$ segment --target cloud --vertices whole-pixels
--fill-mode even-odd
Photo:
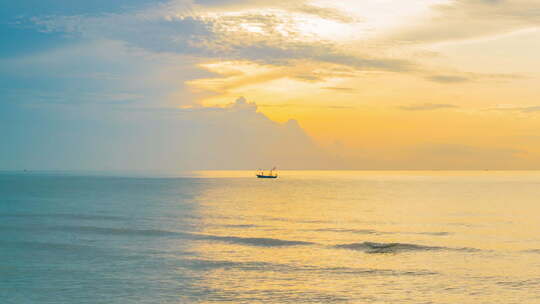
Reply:
[[[288,107],[303,108],[313,108],[332,109],[353,109],[357,108],[353,106],[341,105],[332,105],[324,104],[312,105],[288,103],[282,103],[280,104],[261,104],[260,107],[279,107],[284,108]]]
[[[297,12],[316,16],[325,19],[346,23],[358,22],[359,20],[346,12],[335,8],[315,5],[306,0],[294,0],[283,2],[268,0],[195,0],[194,4],[199,6],[215,8],[218,7],[222,9],[226,8],[243,9],[254,9],[277,8],[289,11],[290,12]]]
[[[277,1],[271,0],[194,0],[193,3],[197,5],[211,7],[218,7],[223,8],[232,7],[236,9],[254,8],[281,7],[301,4],[307,2],[306,0],[291,0],[284,2]]]
[[[172,11],[161,8],[125,14],[111,14],[100,16],[61,16],[37,17],[30,19],[44,32],[62,32],[87,38],[117,40],[148,51],[160,53],[166,52],[208,58],[218,58],[222,60],[250,60],[256,62],[277,65],[289,65],[294,60],[308,60],[351,67],[357,70],[376,70],[396,72],[408,72],[416,69],[416,64],[402,59],[384,58],[347,52],[334,42],[322,39],[317,35],[304,32],[298,27],[301,22],[289,9],[274,9],[263,11],[242,11],[234,13],[194,12],[189,7]],[[335,9],[302,5],[296,6],[296,10],[314,15],[319,18],[344,19]]]
[[[442,104],[427,103],[423,104],[411,105],[406,106],[402,106],[398,107],[402,110],[409,111],[426,111],[442,109],[453,109],[458,108],[458,106],[450,104]]]
[[[403,27],[389,34],[386,38],[391,41],[399,41],[407,43],[433,43],[456,40],[474,39],[507,33],[527,28],[540,26],[540,2],[533,0],[455,0],[448,3],[433,6],[431,15],[411,25]]]
[[[344,87],[324,87],[324,89],[329,90],[341,92],[354,92],[355,90],[354,88]]]
[[[275,122],[259,112],[256,104],[249,102],[244,98],[240,98],[226,106],[208,108],[200,107],[182,109],[166,108],[159,109],[133,108],[100,108],[119,115],[115,120],[84,111],[82,107],[69,111],[65,109],[20,108],[17,123],[8,123],[10,111],[0,113],[0,128],[10,131],[3,139],[4,148],[0,153],[0,168],[68,169],[129,170],[163,170],[167,171],[197,169],[247,169],[268,168],[276,165],[282,169],[331,167],[326,156],[294,119],[282,124]],[[37,116],[41,117],[39,121],[32,120]],[[24,140],[19,139],[20,134],[24,134]]]
[[[487,73],[471,73],[461,72],[463,73],[451,74],[430,74],[425,77],[427,80],[444,84],[461,84],[469,82],[481,81],[486,80],[491,82],[503,82],[511,80],[516,80],[528,78],[524,76],[519,74]]]
[[[529,106],[523,107],[501,106],[503,107],[491,108],[488,110],[497,111],[512,111],[526,113],[531,113],[540,112],[540,106]]]
[[[520,111],[523,112],[528,113],[535,112],[539,112],[540,110],[540,106],[534,106],[530,107],[526,107],[520,108]]]
[[[112,40],[155,54],[172,54],[195,57],[200,61],[247,61],[260,65],[269,65],[281,68],[278,72],[267,74],[262,77],[246,74],[244,78],[225,76],[222,81],[215,78],[209,92],[221,93],[231,88],[285,77],[310,82],[320,82],[333,77],[354,77],[361,71],[375,71],[411,74],[440,84],[461,84],[483,80],[505,81],[518,78],[520,75],[432,71],[405,57],[386,57],[380,47],[368,47],[369,43],[362,47],[346,48],[338,41],[323,38],[319,35],[301,30],[305,22],[299,15],[310,15],[316,19],[347,23],[360,21],[351,19],[346,12],[331,7],[317,6],[301,1],[286,3],[277,3],[270,1],[197,1],[193,4],[187,1],[173,1],[168,4],[133,12],[90,16],[82,15],[38,17],[31,19],[40,30],[52,33],[58,33],[95,40]],[[412,40],[419,42],[431,42],[430,34],[437,41],[451,35],[438,27],[448,27],[447,32],[459,29],[471,19],[490,27],[494,24],[489,17],[483,17],[483,7],[507,6],[506,1],[498,2],[475,0],[471,2],[458,1],[434,7],[433,20],[410,27],[404,25],[403,30],[386,38],[400,45],[399,41]],[[468,14],[476,14],[476,9],[480,12],[480,18],[472,18]],[[473,30],[463,29],[466,34],[476,31],[473,23]],[[516,16],[520,13],[514,9],[510,14]],[[344,70],[338,73],[336,66]],[[234,7],[232,11],[223,7]],[[208,83],[207,78],[200,81]],[[530,3],[525,0],[515,0]]]
[[[74,43],[70,45],[38,53],[0,60],[0,78],[10,85],[0,86],[3,102],[30,106],[95,104],[110,103],[133,103],[157,106],[166,104],[172,96],[176,96],[176,103],[188,103],[193,101],[194,94],[185,88],[184,82],[193,78],[208,77],[209,73],[194,66],[198,61],[185,56],[177,55],[155,57],[146,52],[132,49],[117,41],[105,40],[93,40]]]
[[[333,20],[344,23],[350,23],[359,22],[358,18],[355,18],[338,9],[327,7],[323,7],[306,4],[304,4],[295,8],[294,10],[300,12],[317,16],[324,19]]]
[[[441,83],[447,83],[451,84],[456,83],[460,83],[469,82],[470,78],[465,77],[461,76],[447,75],[432,75],[427,77],[428,80]]]

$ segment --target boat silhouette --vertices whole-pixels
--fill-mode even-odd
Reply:
[[[277,167],[274,167],[266,173],[262,170],[258,169],[260,170],[256,173],[257,178],[277,178],[278,176],[278,174],[274,172],[276,168]]]

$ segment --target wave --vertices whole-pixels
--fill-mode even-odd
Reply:
[[[385,269],[363,268],[355,268],[339,267],[334,268],[322,268],[321,270],[327,273],[347,274],[358,275],[364,275],[391,276],[419,276],[438,275],[439,273],[434,271],[424,270],[403,270]]]
[[[155,236],[159,237],[172,236],[189,236],[189,233],[175,232],[163,230],[151,229],[140,229],[118,228],[99,227],[93,226],[55,226],[47,228],[50,230],[70,232],[91,233],[106,235],[114,235],[137,236]]]
[[[362,251],[368,253],[395,253],[411,251],[442,251],[440,250],[449,251],[466,251],[470,252],[479,251],[478,249],[463,247],[465,248],[456,248],[436,246],[430,246],[414,244],[404,243],[387,243],[365,242],[360,243],[342,244],[334,246],[336,248],[355,250]]]
[[[319,272],[326,275],[337,275],[390,276],[419,276],[438,275],[438,272],[426,270],[404,270],[386,269],[364,268],[340,267],[320,267],[309,265],[298,265],[275,263],[261,262],[255,261],[239,262],[223,260],[191,259],[182,260],[182,267],[199,270],[202,269],[238,269],[244,271],[251,271],[262,272],[267,271],[283,273],[308,273]]]
[[[211,240],[215,240],[222,241],[230,243],[243,244],[256,246],[269,247],[295,246],[304,245],[311,245],[315,243],[303,241],[295,241],[270,238],[243,237],[225,236],[202,235],[198,235],[204,239]]]
[[[174,237],[193,240],[201,240],[218,241],[230,243],[247,245],[265,247],[278,247],[289,246],[310,245],[315,243],[303,241],[287,240],[272,238],[252,237],[222,236],[185,232],[180,232],[152,229],[140,229],[118,228],[112,228],[89,226],[55,226],[48,229],[53,230],[69,232],[90,233],[105,235],[136,236],[151,237]]]
[[[438,236],[447,236],[452,234],[452,233],[442,231],[444,232],[417,232],[412,234],[416,234],[425,235]]]
[[[265,262],[240,262],[221,260],[195,259],[186,259],[181,261],[181,266],[190,269],[200,270],[203,269],[239,269],[249,271],[263,271],[271,269],[273,270],[276,266],[281,266],[283,265],[269,263]]]
[[[505,281],[500,281],[496,282],[496,284],[503,287],[516,288],[525,288],[523,287],[530,288],[535,288],[537,289],[540,285],[540,280],[538,279],[525,279],[525,280]]]
[[[252,224],[225,224],[221,225],[216,225],[218,226],[230,228],[256,228],[261,227],[263,226]]]
[[[383,232],[371,229],[350,229],[332,228],[319,228],[321,229],[316,229],[312,231],[323,232],[342,232],[346,233],[363,234],[388,234],[387,232]]]
[[[68,251],[75,251],[80,252],[91,250],[96,250],[97,248],[92,246],[76,244],[72,244],[49,242],[27,241],[0,241],[0,246],[4,249],[11,247],[26,249],[42,250],[43,249],[47,250]]]
[[[540,254],[540,249],[531,249],[527,250],[522,250],[523,253],[529,253]]]
[[[59,219],[88,220],[112,220],[110,221],[118,220],[122,220],[127,219],[119,216],[101,215],[77,214],[71,214],[57,213],[45,214],[23,213],[11,213],[9,214],[0,214],[0,217],[24,218],[55,218]]]
[[[380,231],[372,229],[353,229],[331,228],[321,228],[319,229],[315,229],[310,231],[323,232],[333,232],[342,233],[365,234],[379,235],[402,234],[413,234],[422,235],[441,236],[446,236],[452,234],[449,232],[400,232],[398,231],[394,232],[384,231]]]

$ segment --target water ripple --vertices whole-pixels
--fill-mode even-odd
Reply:
[[[342,244],[334,246],[335,248],[339,248],[362,251],[368,253],[395,253],[411,251],[432,251],[436,250],[453,251],[461,251],[472,252],[479,251],[479,249],[463,247],[464,248],[458,248],[435,246],[430,246],[414,244],[404,243],[387,243],[365,242],[360,243]]]
[[[184,232],[178,232],[154,229],[141,229],[119,228],[110,228],[90,226],[56,226],[48,228],[52,230],[85,233],[91,233],[105,235],[139,236],[150,237],[175,237],[194,240],[203,240],[218,241],[237,244],[266,247],[280,247],[287,246],[310,245],[315,243],[305,241],[287,240],[272,238],[252,237],[222,236]]]

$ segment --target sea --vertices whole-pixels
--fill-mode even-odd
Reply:
[[[165,174],[78,172],[0,172],[0,304],[49,303],[418,303],[483,303],[487,304],[540,303],[540,172],[524,171],[281,171],[278,179],[257,179],[251,171],[197,171]]]

